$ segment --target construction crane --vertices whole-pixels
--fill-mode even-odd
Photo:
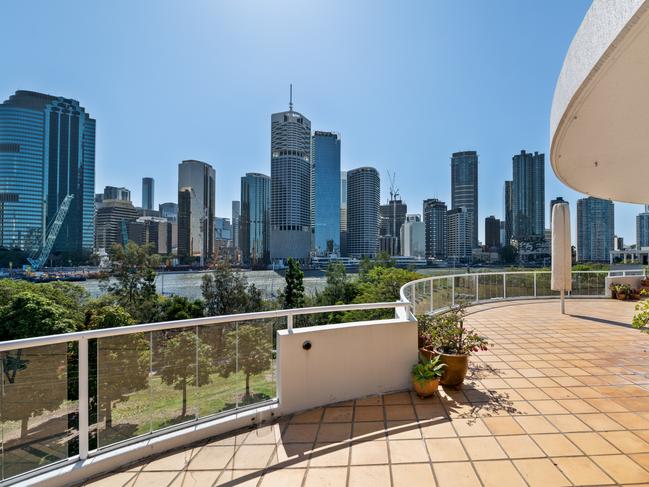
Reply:
[[[392,237],[398,237],[396,230],[396,201],[401,199],[400,198],[399,190],[396,186],[396,172],[387,171],[390,184],[389,190],[390,198],[388,203],[392,208],[392,227],[390,230]]]
[[[38,256],[36,257],[36,253],[27,259],[31,265],[33,270],[39,270],[47,260],[55,242],[63,222],[67,214],[74,195],[68,194],[63,200],[49,228],[45,242]]]

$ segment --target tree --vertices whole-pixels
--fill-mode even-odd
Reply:
[[[518,251],[513,245],[507,245],[501,248],[500,255],[501,260],[505,264],[515,264],[518,259]]]
[[[27,436],[29,418],[57,408],[67,397],[67,382],[63,388],[61,382],[65,380],[65,371],[67,360],[67,344],[56,344],[15,350],[1,353],[3,369],[3,378],[2,414],[4,420],[21,420],[21,439]],[[71,332],[75,330],[75,323],[70,319],[66,309],[43,296],[25,290],[13,296],[7,304],[0,307],[0,341]]]
[[[214,370],[212,359],[212,347],[203,342],[193,331],[182,331],[172,337],[166,339],[162,346],[162,360],[163,366],[159,371],[162,382],[182,391],[182,410],[181,417],[185,417],[187,413],[187,386],[201,386],[211,382],[210,375]],[[198,365],[195,363],[198,357]]]
[[[225,336],[225,345],[223,351],[223,357],[217,367],[219,375],[225,378],[237,372],[237,368],[245,374],[245,399],[251,399],[250,377],[268,370],[271,366],[272,342],[265,327],[256,325],[241,325],[238,329],[228,332]]]
[[[172,321],[196,318],[204,316],[205,303],[201,300],[192,300],[185,297],[175,295],[168,298],[162,298],[160,301],[160,319],[164,321]]]
[[[112,411],[115,402],[128,400],[131,393],[144,389],[148,386],[150,345],[144,334],[136,333],[92,340],[89,345],[89,389],[92,404],[94,400],[104,414],[106,429],[110,429],[112,425]],[[88,306],[86,312],[86,329],[102,329],[133,325],[135,321],[125,308],[115,304],[107,304],[101,301],[95,301]]]
[[[233,272],[228,262],[218,262],[214,271],[203,276],[201,288],[208,316],[213,316],[259,311],[262,307],[261,291],[253,285],[248,285],[246,278],[243,274]]]
[[[329,264],[326,271],[326,286],[323,291],[319,293],[317,301],[319,305],[325,306],[330,305],[351,303],[358,291],[357,286],[350,280],[342,263],[333,261]]]
[[[304,303],[304,289],[303,280],[304,274],[301,269],[299,261],[289,258],[288,261],[288,267],[286,271],[285,278],[286,285],[283,294],[283,304],[285,309],[298,308],[303,307]]]
[[[117,297],[118,303],[122,306],[137,320],[141,322],[149,322],[154,319],[156,314],[158,297],[155,284],[156,270],[159,264],[159,256],[151,254],[151,245],[139,246],[131,241],[125,245],[114,244],[111,253],[111,271],[108,276],[102,278],[102,285],[106,287],[108,292]]]

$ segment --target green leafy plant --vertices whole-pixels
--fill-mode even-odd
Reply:
[[[467,355],[473,352],[483,351],[488,349],[489,344],[485,337],[481,336],[474,330],[466,328],[464,322],[464,310],[460,307],[456,307],[446,312],[435,316],[423,315],[418,316],[419,328],[419,335],[423,343],[423,347],[429,350],[435,350],[445,354],[460,355]]]
[[[635,310],[638,312],[634,316],[631,323],[633,327],[641,331],[649,334],[649,300],[645,300],[635,306]]]
[[[632,289],[630,285],[626,284],[618,284],[615,289],[617,294],[620,294],[629,295],[632,293]]]
[[[420,361],[412,367],[411,374],[413,379],[421,385],[428,381],[434,380],[439,378],[443,375],[443,370],[447,365],[439,362],[440,358],[438,355],[429,360],[428,360],[420,356]]]

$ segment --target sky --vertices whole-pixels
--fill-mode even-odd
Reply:
[[[289,83],[293,84],[295,108],[312,121],[312,130],[329,130],[341,133],[343,170],[365,165],[375,166],[381,174],[381,202],[388,199],[388,172],[396,172],[396,184],[411,213],[421,213],[423,199],[436,196],[450,204],[450,153],[471,149],[479,152],[479,237],[484,238],[484,217],[503,214],[503,181],[512,177],[511,157],[522,149],[546,153],[546,202],[559,195],[570,201],[574,221],[578,194],[557,181],[549,162],[549,117],[555,84],[568,46],[591,2],[584,0],[447,0],[395,1],[373,0],[115,0],[100,2],[81,0],[27,0],[2,2],[0,97],[4,99],[20,88],[78,99],[97,122],[96,189],[100,193],[105,185],[129,187],[135,204],[141,204],[141,177],[155,177],[155,203],[177,200],[177,164],[184,159],[206,160],[216,169],[216,215],[230,217],[232,201],[240,198],[240,177],[247,172],[270,173],[270,115],[288,109]],[[641,206],[616,203],[616,233],[629,242],[635,242],[635,217]]]

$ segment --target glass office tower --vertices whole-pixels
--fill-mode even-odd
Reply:
[[[28,91],[18,91],[0,106],[0,238],[2,247],[36,251],[42,246],[46,235],[46,229],[53,221],[64,198],[68,195],[73,195],[73,200],[55,241],[52,252],[77,256],[91,251],[94,243],[95,121],[76,100]]]
[[[264,267],[270,263],[269,242],[270,228],[271,179],[267,175],[256,173],[247,173],[241,180],[241,213],[239,219],[241,253],[244,262],[253,267]]]
[[[469,225],[469,229],[465,237],[469,240],[463,245],[471,247],[477,247],[478,243],[478,157],[477,151],[465,151],[452,153],[451,164],[451,182],[452,200],[451,205],[452,209],[465,208],[468,213]]]
[[[513,238],[520,241],[544,238],[545,222],[545,215],[544,204],[545,200],[544,171],[544,155],[537,152],[531,153],[522,150],[520,154],[514,155],[512,159],[513,167],[512,202],[513,223],[512,228]]]
[[[154,210],[154,179],[150,177],[143,177],[142,180],[142,208],[148,210]]]
[[[614,232],[614,205],[613,201],[590,197],[577,200],[577,262],[609,262],[610,252],[613,248]]]
[[[372,167],[361,167],[347,172],[347,239],[348,253],[350,257],[359,258],[367,257],[372,258],[376,257],[378,250],[379,225],[380,179],[378,171]]]
[[[313,217],[314,249],[317,255],[340,254],[340,214],[341,198],[340,191],[341,187],[340,182],[341,148],[340,137],[337,133],[316,131],[312,138],[312,179]]]

